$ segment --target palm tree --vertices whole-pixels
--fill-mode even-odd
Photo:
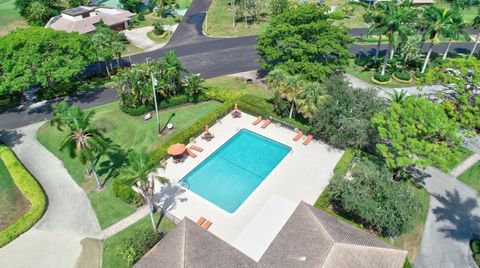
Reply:
[[[412,8],[410,0],[400,2],[397,0],[385,2],[380,3],[385,5],[385,9],[383,14],[384,18],[380,20],[381,25],[380,28],[384,32],[388,39],[388,46],[384,60],[381,70],[381,74],[384,75],[385,73],[389,58],[388,55],[392,57],[395,49],[398,45],[400,41],[400,36],[410,34],[414,28],[414,22],[417,15],[415,9]]]
[[[171,50],[167,51],[164,55],[164,59],[166,64],[166,68],[164,72],[166,76],[172,83],[175,87],[177,89],[179,89],[181,85],[181,73],[183,72],[187,72],[187,71],[181,62],[176,55],[175,51]]]
[[[79,107],[75,107],[70,107],[68,111],[68,117],[64,121],[69,129],[69,133],[62,142],[60,148],[61,151],[67,148],[71,156],[79,159],[79,160],[86,168],[88,177],[92,173],[93,173],[97,183],[97,187],[100,191],[102,187],[95,169],[95,160],[109,148],[110,140],[103,136],[103,130],[92,126],[90,122],[93,115],[94,115],[93,111],[86,112],[82,112]]]
[[[124,180],[125,180],[135,185],[139,192],[144,202],[148,207],[150,215],[152,226],[155,231],[156,228],[153,212],[154,213],[153,199],[154,195],[154,188],[155,184],[153,180],[158,179],[161,184],[165,184],[168,183],[168,179],[157,175],[155,171],[157,167],[149,161],[144,149],[140,147],[140,149],[132,151],[128,154],[127,159],[127,164],[124,169],[123,172],[125,176]],[[164,166],[159,166],[162,168]]]
[[[473,55],[480,40],[480,9],[479,7],[479,13],[474,19],[472,23],[472,27],[477,30],[479,31],[477,34],[473,48],[470,53],[470,56],[474,56]]]
[[[298,112],[302,114],[307,119],[311,118],[315,112],[317,108],[325,98],[325,87],[321,84],[317,82],[310,82],[305,85],[297,100],[297,108]]]
[[[289,117],[292,118],[297,98],[302,91],[303,89],[303,82],[301,78],[297,75],[288,75],[285,80],[282,87],[280,89],[280,93],[290,102],[290,106]]]
[[[190,99],[190,101],[197,102],[198,96],[204,91],[205,87],[203,84],[204,80],[198,75],[200,74],[192,74],[194,75],[187,76],[185,80],[184,79],[184,84],[185,92],[189,95]]]
[[[279,90],[285,81],[288,74],[283,70],[278,68],[271,71],[266,78],[267,83],[271,88],[272,86],[273,91]]]
[[[464,18],[460,9],[455,7],[452,11],[451,23],[448,23],[445,29],[444,36],[448,38],[449,38],[449,40],[446,49],[444,53],[443,58],[445,60],[447,56],[451,46],[452,40],[458,40],[462,38],[466,40],[469,40],[470,38],[468,34],[465,30],[467,26],[467,24],[464,20]]]
[[[382,40],[382,36],[386,33],[385,24],[384,20],[385,18],[384,14],[386,5],[381,3],[374,5],[370,5],[367,11],[363,16],[365,22],[370,24],[368,31],[368,35],[377,34],[378,36],[377,48],[376,48],[374,61],[376,65],[378,58],[381,44]]]
[[[408,97],[407,92],[408,91],[404,90],[399,91],[395,89],[394,88],[393,92],[388,94],[389,95],[389,99],[391,103],[401,103]]]
[[[424,73],[428,64],[434,46],[439,43],[440,36],[445,34],[451,27],[452,17],[456,14],[447,8],[440,7],[435,4],[426,8],[423,16],[428,24],[425,33],[427,37],[431,42],[422,68],[421,73]]]
[[[421,42],[421,37],[417,35],[410,35],[403,38],[400,44],[401,45],[399,45],[403,53],[403,57],[402,70],[405,71],[408,62],[412,57],[416,57],[419,53],[421,48],[417,45]]]

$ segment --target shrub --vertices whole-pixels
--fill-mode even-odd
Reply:
[[[118,179],[115,179],[112,183],[112,191],[117,198],[128,204],[130,204],[136,206],[140,206],[141,204],[141,200],[139,194],[134,191],[130,185]]]
[[[376,80],[380,82],[389,82],[391,78],[390,75],[391,74],[385,73],[383,76],[380,72],[376,72],[373,77]]]
[[[153,33],[158,36],[162,35],[165,31],[163,27],[163,26],[162,22],[158,20],[159,21],[155,21],[153,24],[154,30],[153,28]]]
[[[333,12],[332,11],[329,15],[330,18],[334,20],[341,20],[345,18],[346,16],[347,15],[343,12],[337,11]]]
[[[141,13],[137,15],[138,22],[139,21],[145,21],[145,17],[143,13]]]
[[[477,265],[480,266],[480,253],[478,253],[474,255],[474,259]]]
[[[404,268],[412,268],[412,266],[407,256],[405,259],[405,261],[403,267]]]
[[[5,145],[0,145],[0,159],[3,161],[13,180],[19,189],[29,201],[31,205],[30,209],[13,223],[1,231],[0,232],[0,247],[4,246],[29,229],[40,219],[46,210],[47,200],[44,191],[35,179],[24,167],[16,157],[13,152],[8,149]]]
[[[346,179],[343,174],[336,173],[330,182],[329,187],[331,194],[331,202],[339,206],[346,212],[360,218],[377,231],[387,236],[394,237],[407,231],[410,229],[419,210],[418,206],[419,202],[411,189],[411,184],[392,180],[392,175],[387,167],[368,160],[364,160],[354,164],[351,170],[352,180]]]
[[[412,78],[410,72],[406,71],[395,71],[393,75],[394,79],[398,80],[400,82],[407,82],[411,81]]]
[[[118,250],[121,254],[125,261],[127,261],[131,265],[138,261],[141,257],[147,253],[162,237],[164,233],[155,233],[152,229],[148,228],[147,229],[139,230],[133,235],[123,240],[119,249]]]
[[[414,75],[416,78],[420,78],[424,76],[425,75],[421,73],[421,70],[416,70],[414,74]]]
[[[343,6],[342,9],[343,12],[347,14],[351,14],[353,10],[353,7],[349,5],[345,6]]]
[[[470,246],[473,253],[476,254],[480,254],[480,240],[471,240],[470,242]]]
[[[139,116],[147,113],[153,110],[154,108],[154,106],[143,106],[133,107],[129,107],[120,103],[120,109],[124,112],[130,115],[135,116]]]

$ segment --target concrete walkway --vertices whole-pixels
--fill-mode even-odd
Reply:
[[[134,213],[128,216],[117,222],[103,231],[103,238],[106,239],[114,235],[123,230],[129,226],[135,223],[144,217],[149,214],[147,206],[142,206]]]
[[[430,206],[419,252],[413,267],[423,268],[438,267],[452,268],[463,267],[476,267],[469,248],[469,242],[473,235],[480,235],[480,201],[475,190],[461,182],[455,178],[435,168],[428,168],[424,171],[416,174],[417,179],[423,184],[430,195]]]
[[[48,198],[48,207],[46,213],[34,227],[4,247],[0,249],[0,267],[73,267],[87,263],[91,267],[99,267],[101,260],[100,255],[101,246],[97,239],[102,239],[102,233],[88,198],[83,189],[78,186],[70,176],[60,161],[37,141],[36,133],[42,122],[19,129],[1,132],[0,140],[10,146],[24,165],[41,184]]]
[[[475,153],[466,159],[461,163],[453,169],[451,170],[449,174],[453,177],[457,178],[458,177],[472,166],[476,164],[479,160],[480,162],[480,155],[479,153]]]

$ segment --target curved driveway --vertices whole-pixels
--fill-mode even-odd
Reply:
[[[87,258],[90,265],[99,266],[100,262],[98,247],[91,246],[92,243],[86,243],[85,238],[98,246],[99,241],[93,240],[102,238],[102,233],[85,191],[77,185],[63,166],[62,162],[58,159],[39,143],[36,138],[36,132],[43,122],[39,122],[20,129],[0,132],[0,140],[8,145],[12,149],[23,164],[41,184],[48,198],[48,207],[46,213],[31,229],[4,247],[0,249],[0,267],[74,267],[83,253],[87,252],[92,255],[82,257]]]

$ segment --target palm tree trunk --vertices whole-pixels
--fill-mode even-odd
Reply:
[[[421,73],[423,74],[425,71],[430,57],[433,49],[434,44],[433,42],[431,43],[426,56],[422,69]]]
[[[389,56],[390,60],[393,59],[394,54],[395,50],[392,46],[390,52],[390,58]]]
[[[292,101],[291,104],[291,106],[289,114],[289,118],[292,118],[293,114],[294,106],[294,101]]]
[[[443,60],[445,60],[448,54],[452,41],[451,37],[448,42],[447,47],[445,51],[443,56]]]
[[[152,225],[153,230],[155,231],[156,230],[156,226],[154,218],[153,206],[150,195],[146,194],[145,195],[147,200],[147,204],[149,212]]]
[[[90,162],[91,167],[91,171],[94,175],[95,179],[96,179],[97,187],[98,190],[102,189],[102,187],[99,180],[98,175],[97,175],[95,167],[93,162]]]
[[[107,74],[110,78],[110,72],[108,67],[108,63],[106,60],[105,65],[105,66],[107,73]]]
[[[385,75],[386,68],[388,61],[389,57],[388,56],[388,52],[390,51],[391,47],[390,42],[389,45],[388,45],[386,53],[384,57],[384,60],[381,71],[381,75]]]
[[[85,163],[86,175],[89,179],[91,177],[91,173],[89,169],[88,170],[88,165],[86,164]]]
[[[374,62],[376,65],[377,59],[378,61],[379,52],[381,44],[382,39],[382,35],[379,35],[378,41],[377,43],[377,47],[375,53],[375,57]]]
[[[406,66],[408,61],[409,55],[408,53],[405,53],[404,60],[403,59],[403,64],[402,68],[403,72],[405,72]]]
[[[479,32],[476,37],[476,39],[473,47],[470,53],[470,56],[474,56],[473,55],[480,40],[480,32]]]

